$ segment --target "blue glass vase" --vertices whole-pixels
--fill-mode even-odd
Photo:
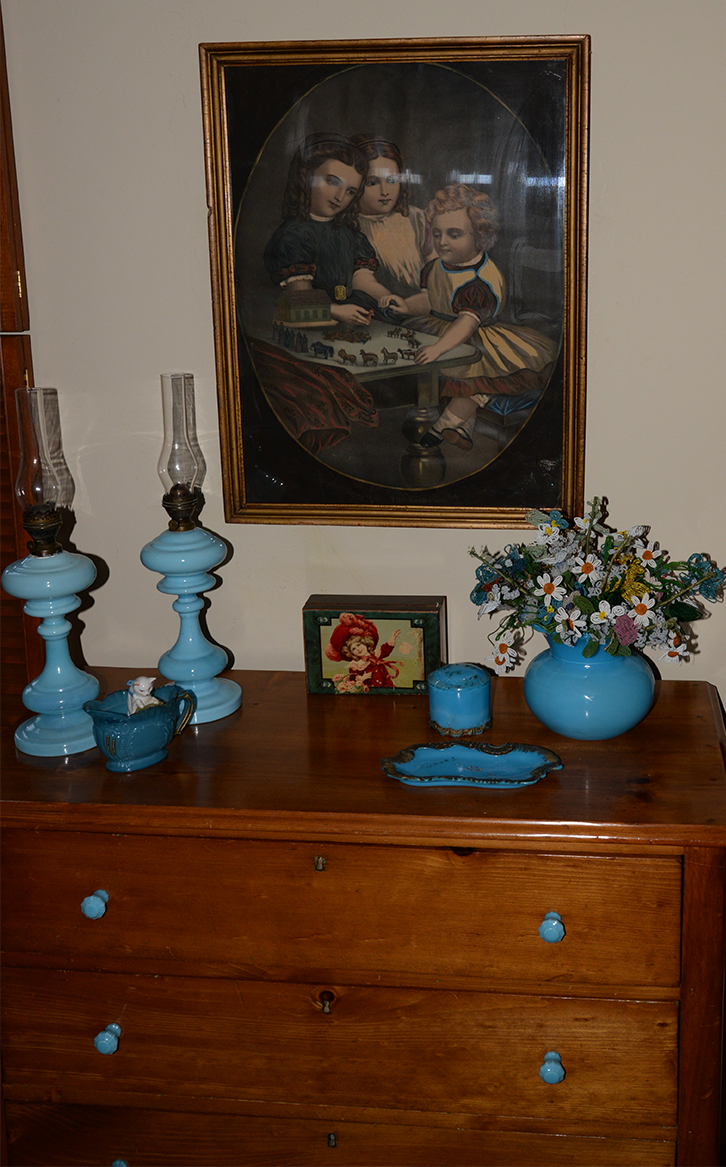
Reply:
[[[601,645],[592,657],[583,657],[583,641],[573,645],[557,644],[547,637],[549,647],[530,662],[524,677],[524,697],[531,711],[546,727],[565,737],[580,740],[605,740],[624,733],[639,723],[649,711],[653,703],[655,680],[653,671],[646,659],[634,653],[629,656],[612,656]]]

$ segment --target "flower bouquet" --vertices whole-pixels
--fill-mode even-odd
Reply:
[[[582,644],[583,657],[592,657],[601,646],[612,656],[630,656],[633,648],[662,650],[659,660],[679,661],[688,654],[690,632],[683,628],[704,615],[701,597],[714,603],[722,597],[725,574],[705,554],[693,554],[685,561],[673,561],[648,538],[649,528],[641,525],[619,532],[605,526],[605,500],[595,497],[585,518],[575,518],[571,525],[559,511],[528,513],[527,520],[538,532],[531,543],[507,545],[503,552],[469,551],[481,564],[476,570],[477,583],[470,597],[481,615],[508,611],[489,638],[495,652],[486,660],[500,676],[516,665],[527,626],[543,633],[555,644]]]

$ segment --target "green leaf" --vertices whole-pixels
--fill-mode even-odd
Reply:
[[[573,594],[571,597],[572,601],[582,614],[588,615],[596,611],[595,605],[586,597],[579,594]]]
[[[583,657],[588,658],[594,656],[599,646],[599,641],[591,638],[583,651]]]
[[[674,617],[680,622],[685,622],[689,623],[703,618],[703,614],[699,608],[679,600],[676,600],[666,606],[666,615]]]
[[[612,655],[618,655],[620,647],[619,641],[618,641],[616,636],[613,635],[608,642],[605,647],[606,652]]]
[[[545,514],[539,510],[535,509],[527,513],[525,521],[533,527],[537,527],[542,524],[546,524],[550,522],[550,518],[548,514]]]

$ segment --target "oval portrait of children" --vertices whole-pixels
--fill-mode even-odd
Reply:
[[[352,482],[364,501],[367,488],[385,488],[414,503],[498,463],[500,481],[523,474],[522,459],[510,461],[516,440],[526,429],[535,435],[535,460],[561,459],[561,432],[552,436],[552,416],[561,428],[562,372],[556,377],[563,333],[564,88],[526,62],[457,64],[383,63],[344,68],[329,66],[293,73],[285,100],[275,93],[275,120],[262,139],[245,133],[242,104],[228,88],[230,167],[235,198],[233,228],[235,294],[239,347],[255,380],[251,386],[241,374],[245,463],[260,470],[249,475],[248,490],[264,501],[286,491],[286,467],[295,458],[309,478],[332,473]],[[542,408],[550,393],[558,394],[559,412]]]

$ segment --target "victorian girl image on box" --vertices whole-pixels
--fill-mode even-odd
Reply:
[[[395,629],[389,638],[379,646],[379,631],[374,622],[361,615],[345,612],[340,614],[338,624],[333,629],[329,642],[325,648],[325,655],[330,661],[348,663],[348,672],[335,674],[333,680],[336,690],[341,693],[365,693],[373,689],[393,689],[404,661],[390,659],[401,634],[401,629]],[[399,649],[406,655],[412,651],[412,645],[405,643]]]

